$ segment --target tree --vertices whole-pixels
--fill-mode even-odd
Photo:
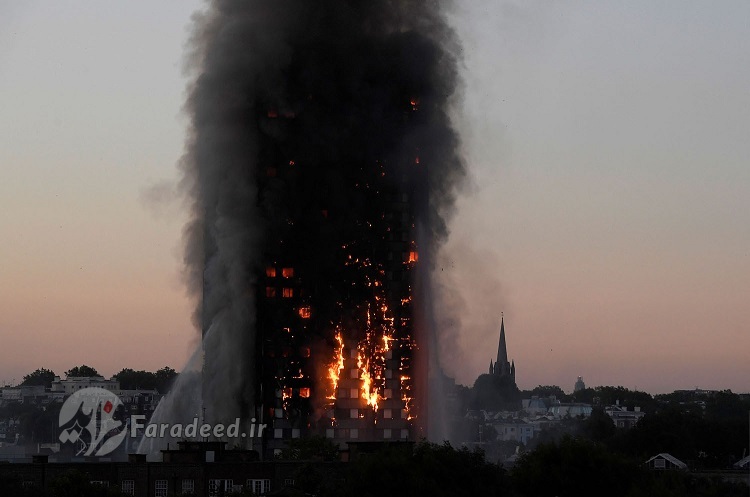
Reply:
[[[603,446],[584,439],[565,437],[558,443],[541,445],[535,450],[522,456],[511,474],[517,496],[524,497],[578,495],[601,495],[604,491],[607,495],[617,497],[685,497],[746,497],[748,488],[744,483],[723,481],[718,478],[697,477],[683,471],[648,471],[643,464],[643,457],[630,458],[607,449]]]
[[[629,495],[630,487],[637,485],[639,479],[647,477],[645,469],[640,468],[637,463],[628,460],[607,450],[601,445],[582,439],[566,436],[558,443],[541,444],[536,450],[521,456],[512,473],[515,488],[521,496],[598,495],[605,489],[608,495],[625,497]]]
[[[136,371],[129,368],[125,368],[113,376],[114,378],[119,381],[121,390],[135,390],[137,389],[150,390],[156,389],[157,380],[154,373],[146,371]]]
[[[600,408],[594,408],[590,416],[585,422],[584,431],[588,437],[597,442],[601,442],[609,439],[615,436],[617,429],[612,419]]]
[[[85,365],[77,366],[65,372],[67,377],[87,377],[100,376],[98,372],[93,368],[89,366]]]
[[[166,366],[156,371],[155,376],[156,388],[160,393],[164,393],[168,392],[177,376],[177,372],[171,367]]]
[[[658,413],[647,415],[637,422],[635,427],[627,431],[625,435],[625,446],[629,453],[643,459],[662,452],[666,452],[684,461],[697,460],[699,451],[705,450],[700,440],[708,433],[708,425],[700,414],[684,412],[677,408],[669,408]]]
[[[121,389],[128,390],[134,390],[138,389],[149,390],[157,390],[161,393],[167,393],[177,375],[176,371],[170,367],[164,367],[155,372],[141,370],[137,371],[129,368],[125,368],[113,376],[119,381]]]
[[[634,390],[632,391],[621,386],[598,386],[594,388],[587,388],[573,393],[572,398],[577,402],[581,402],[604,406],[613,405],[619,402],[621,406],[627,407],[629,410],[633,410],[636,406],[640,407],[642,411],[649,413],[655,412],[657,404],[653,397],[649,394],[645,392]]]
[[[508,495],[510,483],[504,470],[494,464],[486,462],[483,452],[465,449],[457,450],[447,443],[440,445],[423,442],[416,445],[413,452],[403,445],[392,445],[374,453],[363,455],[346,466],[347,478],[340,491],[341,495],[365,497],[389,495],[430,496],[435,497],[465,495]]]
[[[747,420],[747,414],[750,409],[750,403],[742,400],[739,395],[735,394],[730,390],[725,390],[710,396],[706,402],[706,417],[712,420],[724,421],[735,420],[743,421]]]
[[[338,460],[339,454],[338,447],[330,440],[322,436],[309,437],[290,440],[286,448],[282,449],[279,459],[284,460],[309,460],[332,461]]]
[[[39,368],[33,372],[24,376],[21,386],[43,386],[46,388],[50,388],[53,380],[57,376],[53,371],[45,368]]]
[[[532,390],[531,393],[533,396],[537,396],[541,398],[549,397],[554,396],[559,400],[564,402],[568,400],[568,395],[565,394],[561,387],[554,385],[544,385],[546,386],[539,385]]]
[[[661,452],[667,452],[697,468],[712,468],[723,469],[740,459],[746,448],[748,433],[747,413],[740,419],[722,419],[712,418],[707,410],[706,414],[684,409],[679,406],[670,406],[657,413],[647,415],[639,421],[635,427],[622,434],[623,449],[633,455],[648,457]]]

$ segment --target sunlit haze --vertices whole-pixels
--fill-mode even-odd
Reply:
[[[469,384],[486,369],[498,346],[500,312],[504,312],[509,358],[515,360],[519,388],[556,384],[570,392],[578,374],[590,385],[620,385],[656,393],[696,387],[750,392],[750,304],[750,24],[750,4],[743,2],[592,2],[550,3],[470,1],[454,7],[452,19],[463,42],[464,88],[456,109],[471,177],[460,198],[440,267],[453,294],[446,305],[460,310],[461,322],[443,323],[456,329],[459,347],[442,364],[460,383]],[[58,372],[86,363],[108,377],[125,367],[152,370],[168,365],[179,369],[195,346],[198,333],[191,322],[192,306],[181,279],[181,237],[189,213],[174,191],[185,140],[185,46],[196,1],[132,2],[0,2],[0,230],[0,383],[14,383],[39,366]]]

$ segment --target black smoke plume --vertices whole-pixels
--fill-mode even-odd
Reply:
[[[458,138],[448,115],[458,87],[457,55],[459,46],[445,19],[441,2],[424,0],[385,1],[323,0],[215,0],[196,19],[189,60],[194,74],[186,107],[192,123],[184,164],[185,184],[192,202],[192,220],[186,231],[186,264],[191,290],[197,299],[196,321],[204,333],[203,403],[208,421],[219,422],[254,415],[257,407],[258,348],[262,346],[256,332],[258,279],[267,261],[287,252],[303,253],[306,261],[300,269],[322,294],[331,293],[331,306],[320,304],[316,310],[328,319],[341,310],[341,287],[336,281],[342,242],[350,245],[375,246],[389,228],[381,218],[383,191],[398,192],[405,185],[417,199],[414,231],[419,253],[419,277],[414,278],[418,340],[426,351],[438,332],[432,328],[430,288],[436,251],[447,235],[446,221],[452,210],[457,187],[465,173],[458,151]]]

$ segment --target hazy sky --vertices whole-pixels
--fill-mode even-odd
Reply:
[[[463,346],[445,366],[466,384],[487,367],[497,345],[499,312],[504,310],[510,356],[516,360],[519,387],[558,383],[569,392],[578,374],[590,385],[615,384],[657,393],[695,386],[750,391],[750,8],[748,2],[514,2],[466,0],[453,13],[464,44],[466,86],[458,115],[473,179],[463,196],[443,262],[456,291],[453,306],[462,312],[459,341]],[[187,214],[180,203],[148,201],[151,186],[176,179],[185,133],[183,58],[190,16],[199,6],[197,1],[121,2],[20,2],[0,0],[0,309],[0,382],[10,382],[42,365],[59,372],[85,362],[108,376],[125,367],[153,370],[168,364],[178,369],[194,345],[196,333],[190,322],[191,307],[180,281],[180,236]]]

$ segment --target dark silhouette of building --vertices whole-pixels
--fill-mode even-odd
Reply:
[[[200,37],[201,70],[189,97],[193,128],[187,161],[196,199],[187,252],[196,291],[202,291],[201,319],[204,333],[203,406],[207,422],[231,422],[235,417],[268,425],[262,443],[263,457],[283,449],[291,439],[320,434],[339,443],[417,439],[426,434],[428,339],[431,333],[431,270],[439,244],[448,236],[445,215],[450,212],[464,171],[459,142],[450,119],[451,97],[458,85],[453,36],[438,5],[428,2],[331,4],[302,2],[291,6],[260,2],[219,2],[206,20],[205,37]]]
[[[574,386],[574,392],[582,391],[586,388],[585,384],[581,376],[578,376],[577,380]]]
[[[332,124],[338,134],[346,112],[358,104],[313,85],[305,89],[299,101],[283,104],[269,103],[259,119],[268,133],[262,133],[258,144],[265,167],[257,170],[256,182],[262,202],[259,209],[269,234],[262,245],[262,264],[256,289],[256,350],[260,355],[255,417],[270,425],[263,444],[267,453],[279,452],[288,440],[318,434],[339,442],[417,439],[413,357],[417,342],[413,322],[412,297],[418,262],[418,213],[426,211],[428,162],[411,147],[394,155],[380,140],[400,140],[425,125],[415,89],[394,89],[384,80],[383,90],[390,98],[368,102],[389,109],[389,116],[381,120],[389,135],[378,136],[376,143],[364,136],[360,147],[346,146],[331,154],[332,144],[318,140],[321,124],[330,114],[341,117]]]
[[[317,178],[305,170],[304,160],[292,155],[292,160],[278,159],[272,162],[281,164],[272,175],[258,180],[262,190],[271,189],[279,196],[291,198],[285,205],[293,205],[292,197],[309,196],[304,209],[286,214],[283,224],[273,228],[277,236],[266,245],[266,265],[257,297],[257,333],[262,359],[260,399],[269,428],[266,448],[279,451],[288,440],[318,433],[337,442],[413,439],[411,404],[411,358],[413,345],[411,289],[417,259],[414,204],[418,199],[415,183],[424,170],[414,169],[411,180],[394,180],[376,162],[335,179],[350,198],[344,211],[329,199],[337,187],[331,178]]]
[[[506,337],[504,327],[504,317],[501,317],[501,326],[499,342],[496,361],[493,366],[492,360],[490,361],[489,374],[504,377],[509,377],[515,384],[515,367],[514,362],[509,362],[508,358],[506,342]]]
[[[210,497],[228,495],[234,492],[249,491],[254,495],[263,495],[292,487],[303,466],[313,464],[321,471],[333,472],[341,470],[343,462],[335,461],[259,461],[259,455],[256,451],[227,449],[223,442],[180,442],[177,449],[162,451],[162,462],[148,462],[144,454],[129,454],[127,462],[111,462],[96,458],[84,462],[58,463],[50,461],[47,455],[34,456],[31,463],[0,464],[0,478],[5,483],[16,481],[19,487],[29,492],[37,491],[40,495],[45,494],[61,479],[68,481],[75,475],[94,485],[119,489],[123,494],[138,497],[165,497],[179,495],[189,495]]]
[[[504,326],[504,317],[502,317],[500,335],[496,362],[490,361],[489,372],[478,376],[472,388],[469,405],[470,409],[493,411],[505,410],[509,411],[521,409],[520,393],[515,382],[515,363],[508,361],[506,338]]]

